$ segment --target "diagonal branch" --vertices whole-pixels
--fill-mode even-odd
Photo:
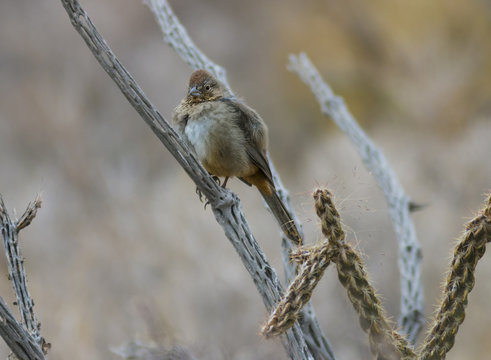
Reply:
[[[21,360],[44,360],[45,357],[40,347],[23,327],[16,320],[10,311],[3,299],[0,296],[0,335],[4,340],[10,349],[17,358]]]
[[[227,81],[225,69],[211,60],[197,47],[189,36],[185,28],[173,12],[167,0],[145,0],[146,5],[150,8],[160,26],[165,42],[174,49],[175,49],[182,59],[194,69],[207,69],[223,82],[230,90],[230,86]],[[329,343],[318,323],[316,317],[314,310],[310,302],[303,309],[299,321],[305,336],[308,346],[316,358],[329,360],[335,358]],[[290,202],[289,193],[283,185],[275,168],[270,158],[268,157],[276,188],[281,199],[286,206],[300,233],[300,237],[304,238],[301,224],[295,214]],[[282,231],[280,231],[282,238],[282,250],[287,282],[288,282],[294,277],[296,269],[295,265],[289,262],[288,255],[292,245],[285,237]]]
[[[130,103],[187,173],[202,193],[206,196],[209,201],[217,221],[223,228],[225,234],[236,250],[246,268],[252,277],[257,289],[260,294],[267,309],[270,310],[280,298],[283,290],[275,271],[269,264],[263,252],[251,232],[240,205],[239,199],[229,191],[218,186],[197,160],[180,137],[150,102],[133,78],[121,64],[97,30],[87,14],[76,0],[61,0],[62,4],[67,12],[73,26],[81,36],[99,63],[117,85]],[[292,359],[313,359],[312,355],[305,343],[304,336],[298,323],[282,339],[283,344]]]
[[[144,0],[144,3],[150,8],[159,24],[164,37],[164,41],[176,51],[184,61],[194,69],[205,69],[211,72],[218,79],[230,88],[226,78],[226,73],[225,69],[211,60],[197,47],[189,36],[185,28],[180,22],[173,12],[170,6],[166,0]]]
[[[399,322],[402,332],[406,334],[413,345],[422,328],[424,320],[423,315],[423,289],[421,279],[421,250],[415,234],[414,225],[410,216],[410,200],[405,194],[401,186],[383,154],[365,134],[347,108],[342,98],[335,95],[329,85],[325,83],[318,71],[305,54],[303,53],[297,56],[292,54],[289,59],[289,69],[298,75],[311,89],[321,106],[322,113],[330,116],[342,131],[348,136],[359,153],[365,166],[375,177],[385,196],[394,228],[396,233],[399,247],[398,260],[401,285],[401,311]]]

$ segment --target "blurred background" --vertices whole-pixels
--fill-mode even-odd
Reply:
[[[117,359],[110,349],[134,340],[186,346],[200,359],[286,359],[280,341],[266,341],[257,334],[267,314],[250,278],[209,209],[203,210],[190,180],[133,109],[99,65],[71,25],[60,1],[0,1],[0,190],[8,207],[19,215],[40,191],[44,203],[34,222],[20,234],[31,292],[44,337],[53,344],[49,359]],[[305,51],[337,94],[343,97],[360,124],[383,151],[409,196],[428,207],[412,216],[422,248],[426,317],[433,315],[454,245],[466,222],[480,209],[491,184],[491,8],[488,1],[399,1],[379,0],[267,1],[170,1],[194,41],[209,57],[226,68],[232,88],[263,116],[270,129],[270,152],[305,229],[308,243],[321,239],[311,197],[315,186],[328,186],[334,193],[351,243],[359,249],[388,312],[396,319],[399,313],[399,276],[396,260],[397,246],[383,195],[348,140],[321,111],[312,94],[300,80],[286,69],[288,54]],[[82,5],[116,54],[167,120],[185,92],[191,70],[162,40],[162,35],[150,11],[138,0],[82,0]],[[333,268],[329,268],[312,298],[321,324],[339,359],[371,359],[367,340]],[[466,318],[448,359],[487,358],[491,350],[491,321],[490,296],[491,259],[486,255],[479,264]],[[229,186],[239,195],[254,234],[278,272],[282,275],[279,232],[273,217],[267,212],[257,191],[234,179]],[[3,257],[1,261],[0,295],[10,303],[14,300]],[[2,341],[0,357],[9,353]]]

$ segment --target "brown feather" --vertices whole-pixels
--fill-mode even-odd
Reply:
[[[196,86],[208,79],[213,78],[213,75],[207,71],[203,69],[201,69],[193,72],[190,78],[189,83],[189,87]]]

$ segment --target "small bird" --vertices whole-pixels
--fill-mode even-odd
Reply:
[[[226,187],[228,179],[235,176],[250,186],[256,186],[276,218],[282,230],[291,241],[298,245],[302,243],[299,233],[288,211],[279,197],[273,181],[272,175],[267,156],[268,129],[261,117],[251,108],[235,97],[227,87],[206,70],[196,70],[190,77],[187,95],[174,110],[173,120],[181,135],[192,148],[206,170],[212,175],[226,178],[221,186]]]

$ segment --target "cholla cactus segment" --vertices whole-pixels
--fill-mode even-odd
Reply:
[[[369,336],[370,349],[377,359],[396,360],[403,359],[407,360],[412,359],[416,359],[416,355],[405,338],[393,330],[393,325],[387,318],[373,287],[370,285],[368,277],[361,259],[354,249],[348,244],[341,244],[339,248],[339,255],[335,261],[337,266],[339,280],[346,289],[350,300],[355,310],[358,314],[361,327]]]
[[[467,304],[468,296],[474,286],[475,281],[474,274],[478,262],[485,252],[487,242],[491,242],[491,193],[488,198],[487,205],[476,217],[467,224],[465,231],[455,249],[450,271],[447,278],[439,311],[427,336],[421,348],[421,360],[440,360],[445,358],[447,352],[453,347],[458,329],[464,320],[465,316],[465,308]]]
[[[336,209],[331,198],[331,194],[326,190],[316,190],[314,193],[315,204],[317,213],[321,219],[323,232],[326,236],[328,240],[324,242],[310,246],[303,246],[293,250],[289,258],[301,265],[298,274],[288,288],[285,294],[272,313],[266,323],[261,330],[262,334],[267,337],[275,336],[282,333],[292,326],[297,319],[302,308],[310,299],[314,289],[322,277],[325,270],[337,255],[337,247],[332,245],[344,240],[344,232],[341,227],[339,214]]]

